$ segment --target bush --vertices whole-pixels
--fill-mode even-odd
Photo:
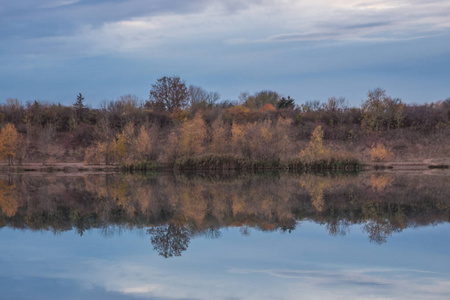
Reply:
[[[372,162],[381,162],[386,161],[392,158],[393,158],[393,153],[383,145],[381,144],[374,145],[376,144],[374,143],[371,148],[370,156]]]

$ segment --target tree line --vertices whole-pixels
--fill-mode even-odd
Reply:
[[[389,96],[384,89],[377,88],[368,92],[367,97],[360,107],[350,107],[344,98],[331,97],[324,102],[315,101],[297,102],[289,96],[285,97],[275,91],[265,90],[253,94],[243,93],[234,101],[220,99],[220,95],[197,86],[188,86],[178,77],[162,77],[151,86],[148,100],[142,101],[131,95],[122,96],[117,99],[103,102],[99,108],[91,108],[80,92],[72,106],[36,100],[25,104],[14,98],[6,99],[0,106],[0,158],[9,164],[26,162],[69,161],[82,161],[92,164],[108,164],[144,162],[159,162],[173,164],[179,158],[206,155],[234,155],[254,160],[276,160],[296,157],[306,150],[313,131],[320,126],[324,142],[377,144],[378,140],[392,137],[395,132],[400,132],[412,141],[418,137],[438,133],[448,136],[450,120],[450,99],[427,104],[404,104],[401,99]]]

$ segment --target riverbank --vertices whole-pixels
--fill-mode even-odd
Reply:
[[[38,172],[61,172],[72,173],[81,172],[85,173],[108,172],[119,172],[125,170],[120,164],[107,165],[103,164],[97,165],[86,164],[82,162],[55,162],[44,165],[41,163],[26,163],[22,165],[17,165],[9,166],[4,163],[0,163],[0,173],[7,173]],[[438,158],[434,159],[429,159],[413,161],[378,162],[378,163],[364,161],[359,163],[357,169],[361,171],[381,169],[404,170],[416,170],[439,169],[445,169],[450,168],[450,158]],[[191,160],[183,160],[176,166],[175,170],[187,171],[190,170],[211,170],[226,169],[249,170],[297,170],[304,169],[313,171],[318,168],[299,168],[291,167],[281,164],[272,163],[254,162],[252,166],[249,162],[244,162],[240,165],[231,165],[231,161],[224,165],[218,163],[213,166],[199,165],[196,168],[192,163],[198,163]],[[164,171],[172,171],[175,167],[169,165],[160,164],[154,166],[149,170]],[[336,170],[346,170],[345,166],[341,168],[335,167],[327,169]],[[355,170],[353,166],[350,170]]]

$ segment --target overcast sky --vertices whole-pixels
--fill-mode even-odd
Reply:
[[[158,77],[178,75],[188,83],[198,85],[208,90],[219,92],[223,99],[236,99],[242,91],[254,92],[269,89],[294,98],[299,103],[315,99],[323,101],[332,96],[346,97],[351,105],[359,105],[371,88],[383,87],[389,95],[402,98],[406,102],[424,103],[450,98],[450,0],[367,0],[319,0],[313,1],[269,0],[93,0],[2,0],[0,4],[0,101],[13,96],[24,102],[37,99],[68,104],[73,103],[79,91],[93,107],[105,99],[114,99],[121,95],[132,94],[147,100],[151,85]]]

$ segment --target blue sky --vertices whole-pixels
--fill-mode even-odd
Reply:
[[[371,88],[382,87],[392,96],[401,98],[408,103],[420,103],[440,100],[450,97],[450,2],[445,0],[368,0],[321,0],[313,1],[275,0],[222,1],[218,0],[102,0],[96,1],[74,0],[1,0],[0,9],[0,102],[12,96],[24,102],[36,99],[72,104],[80,91],[92,106],[96,106],[103,100],[130,94],[146,99],[152,84],[160,77],[178,75],[188,83],[198,85],[208,90],[219,92],[223,99],[236,99],[242,91],[254,92],[269,89],[294,98],[299,103],[309,100],[324,100],[332,96],[345,96],[351,105],[359,105]]]

